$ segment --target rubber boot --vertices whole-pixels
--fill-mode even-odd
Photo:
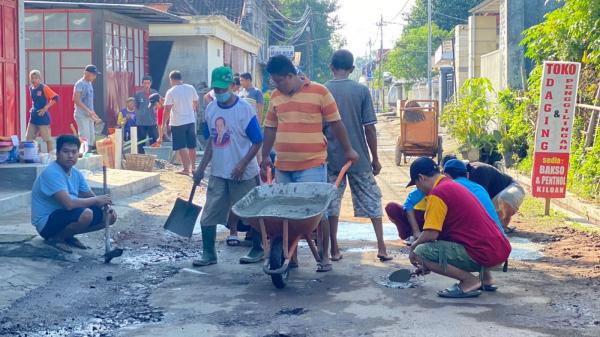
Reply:
[[[215,246],[216,240],[216,226],[202,226],[201,228],[203,249],[203,253],[201,258],[193,261],[193,266],[200,267],[211,265],[217,263],[217,255]]]
[[[264,251],[262,247],[262,240],[260,232],[259,232],[252,228],[252,247],[248,253],[244,256],[240,258],[240,264],[248,264],[255,263],[259,262],[264,259]]]

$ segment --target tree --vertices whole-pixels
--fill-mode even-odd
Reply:
[[[420,27],[407,30],[403,33],[393,49],[388,55],[385,67],[394,77],[412,81],[416,81],[427,77],[427,53],[428,27],[425,25]],[[432,24],[432,45],[434,50],[440,45],[443,40],[449,37],[450,33],[442,29],[435,24]]]
[[[432,21],[444,30],[451,31],[457,24],[465,24],[469,15],[469,10],[483,1],[484,0],[432,0]],[[417,0],[410,12],[406,17],[407,23],[404,29],[410,29],[419,27],[427,24],[427,0]]]
[[[324,82],[331,77],[329,69],[329,61],[333,52],[332,39],[335,43],[336,47],[344,45],[344,41],[338,36],[334,32],[341,27],[337,16],[332,14],[338,10],[337,0],[279,0],[281,12],[290,18],[296,19],[302,17],[305,10],[306,6],[310,7],[312,13],[310,19],[311,21],[307,28],[301,36],[296,42],[296,51],[302,52],[301,67],[307,73],[312,67],[312,74],[308,74],[313,81]],[[309,48],[312,47],[312,58],[309,57]],[[289,29],[293,30],[294,26]],[[312,39],[313,43],[309,43]]]

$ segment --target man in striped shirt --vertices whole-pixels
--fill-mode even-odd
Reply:
[[[346,160],[354,162],[358,160],[358,155],[351,145],[345,127],[342,122],[335,100],[326,87],[298,76],[297,71],[293,64],[287,57],[280,55],[271,58],[267,65],[267,69],[276,87],[272,95],[265,123],[264,138],[261,167],[263,175],[266,170],[273,165],[269,155],[274,144],[277,156],[275,163],[276,173],[275,178],[278,183],[311,182],[328,182],[326,163],[327,157],[327,143],[323,131],[323,121],[328,122],[331,130],[342,146]],[[316,271],[321,272],[331,271],[329,260],[329,224],[325,215],[320,226],[321,260]]]

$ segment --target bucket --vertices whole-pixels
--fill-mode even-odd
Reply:
[[[36,142],[34,141],[24,141],[23,144],[24,153],[23,158],[25,163],[33,163],[37,161],[38,159],[38,147]]]

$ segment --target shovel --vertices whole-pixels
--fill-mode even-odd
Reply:
[[[110,236],[110,218],[111,210],[109,205],[104,206],[104,213],[105,229],[104,233],[105,245],[105,250],[104,259],[105,263],[110,263],[112,259],[121,256],[123,253],[123,249],[119,248],[111,249]],[[108,194],[107,181],[107,170],[106,166],[103,166],[103,192],[105,195]]]
[[[174,206],[163,228],[181,236],[191,238],[195,224],[202,207],[201,207],[192,203],[197,186],[194,182],[188,201],[178,197]]]

